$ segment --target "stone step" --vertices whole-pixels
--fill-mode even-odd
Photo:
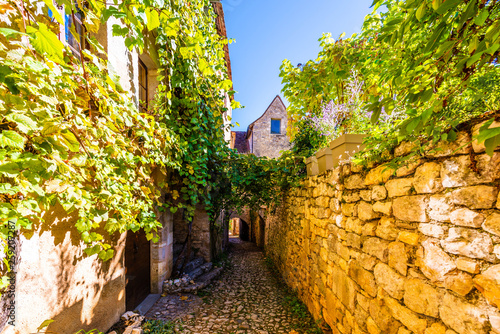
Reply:
[[[184,269],[184,272],[188,274],[193,271],[197,268],[203,265],[205,261],[204,260],[202,257],[198,257],[194,259],[187,263]]]
[[[192,280],[186,285],[181,285],[177,287],[171,285],[167,286],[165,283],[163,293],[165,294],[188,293],[193,293],[209,285],[211,281],[221,273],[223,269],[222,267],[214,268],[212,270],[212,264],[207,262],[206,267],[208,271],[198,277],[196,282]],[[164,282],[167,283],[168,281]]]

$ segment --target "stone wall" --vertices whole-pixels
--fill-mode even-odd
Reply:
[[[332,327],[334,333],[354,333],[485,334],[500,333],[500,151],[489,157],[480,146],[474,145],[473,165],[466,146],[461,149],[458,144],[440,143],[437,150],[417,158],[396,169],[384,165],[367,170],[353,165],[340,166],[321,175],[308,178],[302,188],[291,191],[275,214],[266,216],[266,253],[274,260],[288,285],[296,290],[316,319],[322,319]],[[407,154],[408,145],[401,145],[395,152],[396,157]],[[459,142],[469,142],[467,135],[460,134]]]
[[[286,135],[287,121],[287,117],[286,108],[278,95],[273,101],[268,108],[260,118],[250,125],[251,131],[250,141],[249,145],[251,149],[251,153],[253,153],[257,156],[265,156],[271,158],[275,158],[280,156],[280,151],[285,150],[290,148],[290,142],[288,136]],[[279,134],[271,134],[271,119],[279,119],[281,122],[281,129]]]

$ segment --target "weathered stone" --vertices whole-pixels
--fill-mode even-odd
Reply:
[[[344,185],[346,189],[362,189],[366,188],[365,180],[361,174],[355,174],[350,176],[345,179]]]
[[[335,213],[340,213],[341,211],[341,207],[340,202],[339,200],[335,198],[331,198],[329,206],[330,210]]]
[[[359,192],[361,199],[365,200],[363,201],[371,202],[372,198],[372,190],[366,189],[367,190],[362,190]]]
[[[482,167],[487,169],[479,169],[481,174],[477,174],[471,167],[471,164],[469,156],[460,156],[451,158],[443,162],[443,167],[441,173],[443,186],[447,188],[454,187],[468,186],[477,184],[490,182],[493,181],[492,166],[488,166],[487,158],[482,157]]]
[[[461,205],[465,206],[471,209],[488,209],[493,207],[496,201],[498,193],[498,189],[494,187],[482,185],[474,186],[458,189],[452,192],[452,200],[454,204]]]
[[[384,334],[388,333],[394,334],[398,332],[398,328],[401,328],[401,323],[392,317],[390,311],[387,307],[383,305],[383,300],[372,299],[370,303],[370,307],[369,312],[372,318],[380,329],[381,329]]]
[[[418,159],[414,157],[402,163],[401,167],[399,167],[396,171],[396,176],[399,177],[404,177],[410,175],[415,172],[416,168],[422,164],[423,163],[423,159]]]
[[[497,198],[496,207],[498,209],[500,209],[500,193],[499,193]]]
[[[386,188],[382,185],[374,185],[372,191],[372,197],[371,195],[372,200],[377,201],[384,200],[387,196],[387,192]]]
[[[362,250],[366,253],[376,257],[382,261],[387,263],[388,257],[388,248],[389,242],[382,240],[378,238],[368,238],[368,239],[364,241]]]
[[[439,314],[439,306],[443,297],[443,293],[435,289],[431,286],[423,282],[419,279],[408,279],[405,284],[404,297],[404,304],[410,309],[418,313],[437,318]]]
[[[472,258],[491,259],[491,253],[493,250],[492,240],[488,234],[479,232],[477,230],[464,228],[450,228],[447,239],[441,240],[441,245],[447,252]]]
[[[358,233],[356,234],[361,234],[363,223],[360,219],[353,217],[348,217],[345,226],[346,231],[351,232]]]
[[[444,236],[447,230],[447,228],[441,224],[435,223],[420,223],[418,229],[424,235],[436,238],[440,238]]]
[[[400,231],[398,235],[398,236],[397,240],[413,246],[418,245],[419,237],[420,236],[416,233],[405,231]]]
[[[348,217],[351,216],[357,216],[357,204],[355,203],[346,203],[341,206],[342,213],[343,215]]]
[[[417,253],[417,259],[416,263],[420,268],[423,274],[432,281],[443,281],[446,274],[457,268],[453,260],[447,253],[442,250],[437,241],[430,239],[428,239],[422,242],[422,248]]]
[[[480,263],[476,261],[468,258],[460,257],[454,260],[456,264],[458,269],[474,274],[475,274],[479,273],[480,269]]]
[[[359,249],[361,248],[361,238],[358,234],[352,233],[348,233],[347,236],[347,241],[346,239],[347,246],[352,247]]]
[[[397,334],[412,334],[412,332],[403,327],[400,327]]]
[[[439,221],[446,222],[450,221],[450,214],[453,209],[452,198],[451,194],[447,193],[448,194],[440,194],[431,196],[429,200],[429,217],[433,220]]]
[[[357,305],[354,313],[354,317],[356,322],[359,326],[361,329],[366,330],[366,323],[367,319],[369,316],[368,311],[363,308],[359,306],[361,305]]]
[[[394,224],[394,218],[392,218],[384,216],[380,220],[376,231],[376,235],[379,237],[383,239],[390,240],[396,240],[399,231],[398,230]]]
[[[388,192],[388,196],[391,197],[396,197],[410,195],[413,184],[413,179],[411,178],[404,178],[400,179],[393,179],[386,182],[385,186]]]
[[[377,258],[374,257],[364,253],[361,253],[357,260],[362,267],[367,270],[373,270],[374,267],[377,263]]]
[[[430,326],[432,327],[427,328],[424,333],[427,334],[446,334],[446,327],[438,323],[435,323]]]
[[[360,201],[358,205],[358,217],[362,220],[372,220],[380,217],[381,215],[378,213],[373,211],[372,205],[366,202],[362,201]]]
[[[375,284],[375,279],[372,273],[364,269],[355,261],[351,261],[349,264],[348,273],[349,277],[350,277],[367,293],[371,296],[375,297],[377,293],[376,282]]]
[[[481,225],[484,221],[484,216],[480,213],[471,210],[467,208],[461,208],[454,211],[450,214],[450,219],[451,223],[461,226],[470,227],[481,227]]]
[[[338,267],[334,267],[334,269],[332,273],[335,284],[332,285],[332,291],[347,309],[352,310],[354,313],[356,294],[356,286],[351,278],[348,277],[345,272]]]
[[[489,216],[488,215],[483,225],[482,226],[484,230],[495,235],[500,236],[500,213],[496,212],[492,212]]]
[[[446,293],[439,308],[439,314],[442,321],[449,327],[459,333],[488,334],[488,327],[489,327],[487,314],[484,309],[464,301],[456,297],[450,293]]]
[[[406,252],[404,243],[399,242],[391,242],[388,247],[389,251],[388,252],[388,261],[389,265],[405,277],[407,273],[407,269],[408,255]]]
[[[500,265],[494,265],[475,277],[473,280],[476,287],[486,298],[490,304],[500,308]]]
[[[388,179],[393,175],[394,171],[395,170],[387,165],[382,165],[378,167],[370,170],[366,176],[365,180],[365,184],[368,185],[375,185],[387,182]]]
[[[378,263],[374,269],[374,274],[377,284],[383,288],[388,294],[394,298],[399,299],[403,298],[405,281],[403,277],[397,273],[387,265],[383,263]]]
[[[349,203],[356,202],[360,200],[360,196],[359,192],[345,192],[342,197],[345,202]]]
[[[391,215],[392,209],[392,202],[389,201],[385,202],[381,202],[379,201],[374,203],[372,208],[373,210],[373,211],[387,215]]]
[[[394,216],[398,219],[406,221],[427,222],[428,218],[426,214],[427,201],[426,197],[422,195],[416,196],[407,196],[395,198],[393,202],[393,210]]]
[[[494,246],[494,250],[493,252],[497,259],[500,259],[500,245],[496,245]]]
[[[455,141],[446,141],[440,140],[436,145],[432,145],[426,149],[426,156],[435,158],[449,156],[459,154],[468,154],[468,146],[471,140],[470,135],[466,132],[462,131],[457,134],[457,137]]]
[[[375,236],[375,232],[377,227],[377,224],[375,223],[367,223],[363,225],[362,230],[362,235],[365,236]]]
[[[414,332],[418,334],[423,334],[427,326],[427,321],[423,318],[420,317],[415,313],[409,309],[403,306],[395,299],[387,295],[383,297],[386,305],[390,310],[392,315],[409,329]]]
[[[428,162],[417,168],[413,181],[413,185],[417,193],[434,193],[442,190],[441,178],[440,177],[441,165],[436,162]]]
[[[360,293],[358,293],[356,298],[358,305],[362,307],[364,310],[368,312],[369,311],[370,303],[370,299],[362,294]]]
[[[395,157],[398,157],[406,155],[410,153],[412,153],[410,152],[418,146],[412,141],[403,141],[395,148],[394,153]]]
[[[368,333],[373,334],[380,334],[382,333],[380,329],[378,327],[374,321],[371,317],[368,317],[367,319],[366,326]]]
[[[465,297],[473,288],[474,284],[470,275],[460,271],[458,272],[454,272],[447,274],[445,278],[444,285],[448,290],[451,290]]]

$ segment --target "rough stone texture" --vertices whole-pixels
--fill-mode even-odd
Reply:
[[[461,255],[472,258],[488,259],[492,257],[493,245],[490,236],[486,233],[481,233],[474,229],[458,228],[450,228],[449,233],[447,238],[441,241],[441,244],[444,249],[450,253]]]
[[[471,210],[467,208],[461,208],[454,211],[450,214],[450,219],[452,223],[456,225],[468,227],[472,227],[476,228],[481,226],[484,221],[484,215],[480,213]]]
[[[496,212],[494,212],[488,216],[482,227],[486,231],[498,236],[500,236],[500,213]],[[478,227],[480,226],[476,226],[474,227]]]
[[[495,265],[484,271],[481,275],[477,275],[474,279],[474,283],[477,289],[485,296],[489,303],[497,307],[500,307],[500,265]]]
[[[440,141],[435,145],[430,146],[426,152],[426,156],[435,158],[438,157],[444,157],[453,155],[458,154],[468,154],[468,146],[471,140],[470,135],[466,132],[462,131],[457,134],[457,139],[454,141],[448,142],[450,141]]]
[[[405,282],[404,289],[404,303],[407,307],[416,312],[422,314],[437,318],[439,315],[439,306],[443,297],[443,293],[429,285],[418,279],[409,279]]]
[[[415,175],[413,181],[413,185],[417,193],[434,193],[442,189],[442,185],[440,177],[441,165],[435,162],[430,162],[424,164],[416,169]]]
[[[464,151],[452,152],[457,143],[444,143],[442,152],[431,156],[442,156],[431,160],[425,156],[409,159],[412,163],[395,171],[383,165],[366,171],[353,172],[352,168],[339,167],[322,175],[306,179],[302,190],[289,192],[282,205],[266,215],[266,255],[274,260],[287,284],[298,293],[316,319],[330,323],[335,334],[397,333],[450,334],[500,334],[500,312],[498,308],[498,267],[500,263],[500,237],[498,230],[500,174],[496,157],[490,159],[483,154],[476,156],[479,175],[471,170],[469,155]],[[317,219],[325,214],[325,204],[334,212],[329,219]],[[446,178],[446,187],[439,186]]]
[[[459,189],[455,190],[452,194],[453,202],[458,205],[466,206],[471,209],[488,209],[493,207],[496,201],[498,193],[498,188],[489,186],[479,185],[481,186],[473,186]]]
[[[395,198],[393,202],[393,210],[394,216],[398,219],[406,221],[417,222],[427,222],[428,218],[426,213],[427,201],[426,197],[421,195],[416,196],[407,196]]]
[[[449,327],[459,333],[467,333],[488,334],[489,330],[488,318],[487,313],[478,306],[466,302],[450,293],[446,293],[439,308],[439,314],[442,321]]]
[[[410,195],[413,184],[413,179],[411,178],[405,178],[401,179],[393,179],[386,182],[385,186],[387,190],[389,198],[390,197],[396,197]]]

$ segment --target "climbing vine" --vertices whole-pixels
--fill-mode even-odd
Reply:
[[[161,226],[157,218],[161,211],[184,208],[190,217],[197,204],[208,205],[217,187],[211,175],[228,153],[223,137],[224,92],[231,90],[232,82],[227,78],[223,47],[228,41],[217,34],[213,9],[208,0],[127,0],[111,3],[95,0],[82,1],[64,0],[24,1],[10,0],[0,5],[0,112],[2,119],[0,138],[1,213],[0,240],[6,249],[10,222],[14,222],[17,230],[33,230],[47,218],[49,209],[59,207],[74,219],[82,240],[89,246],[84,251],[89,255],[97,254],[105,261],[113,256],[113,248],[107,241],[106,234],[144,229],[149,240],[155,238],[155,230]],[[122,89],[118,78],[110,72],[105,49],[96,38],[106,24],[112,28],[108,33],[121,37],[129,50],[148,53],[158,67],[160,82],[153,105],[146,111],[139,111],[129,93]],[[76,56],[58,37],[64,14],[74,18],[76,12],[82,15],[85,42],[80,45],[80,55]]]
[[[310,61],[300,67],[293,66],[288,60],[284,60],[281,70],[284,86],[284,93],[290,104],[288,112],[291,119],[289,133],[294,137],[298,131],[297,122],[303,118],[321,117],[321,111],[328,102],[344,103],[347,85],[354,70],[363,83],[363,92],[364,109],[374,123],[378,121],[381,114],[389,115],[395,110],[403,110],[407,115],[392,134],[396,141],[424,136],[435,139],[452,140],[456,137],[456,125],[481,113],[487,122],[482,128],[478,138],[480,142],[484,141],[489,154],[500,142],[500,129],[489,128],[499,111],[498,104],[472,105],[470,98],[478,88],[478,84],[498,75],[498,58],[500,54],[500,2],[496,0],[408,0],[404,1],[386,0],[374,0],[374,12],[365,18],[362,32],[349,38],[340,37],[336,42],[328,35],[323,36],[318,61]],[[386,142],[387,131],[374,130],[375,140],[367,144],[382,153],[388,147],[380,144]],[[485,101],[498,100],[498,94],[495,89],[481,98]]]

